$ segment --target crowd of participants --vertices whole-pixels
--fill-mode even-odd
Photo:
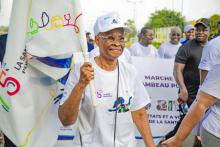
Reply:
[[[81,134],[81,145],[88,147],[135,147],[135,141],[133,127],[133,121],[138,129],[147,147],[153,147],[154,145],[147,115],[150,99],[148,94],[141,82],[138,78],[138,74],[131,62],[131,57],[134,56],[155,58],[174,59],[174,67],[173,71],[174,77],[179,87],[178,99],[180,111],[185,104],[191,109],[186,113],[182,111],[180,113],[181,118],[172,131],[165,136],[165,140],[161,145],[165,147],[180,147],[186,138],[197,124],[201,124],[195,130],[195,136],[194,147],[219,147],[220,143],[220,80],[219,76],[220,72],[220,22],[218,22],[218,34],[208,41],[211,26],[209,20],[205,18],[199,19],[195,25],[186,25],[184,29],[185,39],[181,40],[182,32],[180,28],[176,27],[171,28],[169,35],[169,41],[165,42],[157,49],[152,45],[155,36],[153,29],[149,27],[143,27],[138,34],[138,41],[133,44],[129,48],[125,49],[125,32],[130,33],[130,29],[123,25],[119,16],[115,13],[111,13],[98,17],[94,26],[95,39],[91,39],[91,33],[86,33],[88,46],[88,50],[90,53],[91,63],[84,63],[75,66],[68,79],[63,97],[58,112],[59,118],[64,126],[68,126],[77,123],[80,127],[79,131]],[[94,108],[88,86],[90,80],[94,80],[96,90],[101,90],[102,94],[109,98],[97,99],[98,106]],[[5,50],[6,39],[7,35],[3,35],[1,38],[0,50],[2,63]],[[15,146],[11,143],[10,145],[6,145],[6,147]]]

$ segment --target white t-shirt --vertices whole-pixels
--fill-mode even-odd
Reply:
[[[200,89],[202,91],[217,98],[218,100],[215,104],[210,107],[210,111],[211,111],[207,117],[203,122],[203,127],[209,132],[219,138],[220,138],[220,75],[220,64],[217,64],[216,66],[215,64],[209,72],[203,84]]]
[[[213,39],[209,42],[205,46],[203,50],[202,57],[199,65],[199,69],[205,70],[209,71],[213,65],[218,64],[220,64],[220,36],[218,37],[217,37]]]
[[[92,59],[91,62],[93,64],[95,77],[94,82],[95,86],[95,90],[97,101],[97,106],[95,107],[93,106],[92,101],[90,94],[89,86],[86,87],[81,103],[81,106],[78,119],[79,119],[79,129],[82,137],[83,147],[112,147],[114,140],[114,123],[115,111],[118,111],[117,116],[116,147],[136,147],[135,137],[135,133],[134,126],[131,115],[131,111],[136,111],[150,103],[149,95],[141,82],[135,69],[131,64],[123,62],[119,58],[119,97],[117,103],[116,102],[117,89],[118,77],[118,69],[111,71],[106,71],[102,69],[95,63],[94,59]],[[71,92],[78,80],[80,75],[79,76],[80,65],[75,66],[75,72],[71,72],[66,84],[64,95],[62,101],[63,102],[68,98]]]
[[[162,58],[171,59],[175,58],[176,54],[178,50],[181,45],[181,43],[179,43],[176,45],[172,44],[169,40],[168,42],[163,43],[160,47],[158,52],[160,57]]]
[[[142,45],[138,42],[134,43],[130,48],[127,49],[130,51],[131,56],[147,57],[159,57],[158,51],[157,50],[153,45],[149,45],[146,47]]]

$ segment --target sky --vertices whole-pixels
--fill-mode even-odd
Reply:
[[[93,25],[96,18],[98,16],[110,11],[114,11],[118,12],[125,21],[128,19],[135,19],[137,27],[139,30],[144,24],[144,23],[148,21],[149,19],[150,14],[156,11],[156,10],[160,10],[165,8],[178,11],[182,13],[186,18],[187,21],[198,19],[202,17],[209,17],[214,14],[219,14],[220,16],[220,0],[82,0],[82,7],[85,14],[86,19],[89,24],[88,26],[92,26]],[[128,1],[138,2],[136,4],[136,9],[134,9],[135,5],[134,3]]]
[[[6,26],[9,24],[9,20],[12,4],[12,0],[0,0],[0,26],[2,25]]]
[[[134,19],[136,23],[138,29],[140,29],[149,19],[150,14],[157,10],[160,10],[165,8],[181,12],[185,16],[187,21],[198,19],[202,17],[209,17],[214,14],[220,14],[220,0],[81,0],[82,4],[83,13],[85,17],[86,26],[86,30],[92,32],[94,23],[97,17],[108,12],[112,12],[113,11],[118,12],[124,22],[128,19]],[[14,0],[0,0],[1,4],[0,19],[0,25],[8,25],[12,2]]]

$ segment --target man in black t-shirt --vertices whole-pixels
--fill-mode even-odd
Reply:
[[[179,87],[179,94],[178,101],[181,105],[185,103],[190,107],[191,103],[192,104],[196,97],[197,92],[199,88],[200,83],[200,79],[198,66],[202,55],[202,51],[205,44],[207,43],[210,30],[210,23],[208,19],[205,18],[199,19],[195,25],[196,30],[195,31],[195,38],[179,48],[175,58],[174,71],[173,71],[175,79]],[[167,139],[173,136],[176,132],[181,122],[184,117],[184,115],[182,115],[180,120],[177,124],[172,132],[168,133],[165,137]]]
[[[184,45],[180,47],[176,55],[174,69],[174,76],[176,81],[179,86],[179,95],[178,102],[181,103],[186,103],[190,106],[196,97],[197,92],[199,88],[200,82],[199,71],[198,67],[202,55],[202,51],[205,44],[207,43],[210,30],[210,24],[208,19],[203,18],[197,22],[195,26],[196,28],[196,38]]]

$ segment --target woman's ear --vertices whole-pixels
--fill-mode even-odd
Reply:
[[[101,39],[97,36],[99,35],[95,36],[95,42],[98,46],[100,40]]]

